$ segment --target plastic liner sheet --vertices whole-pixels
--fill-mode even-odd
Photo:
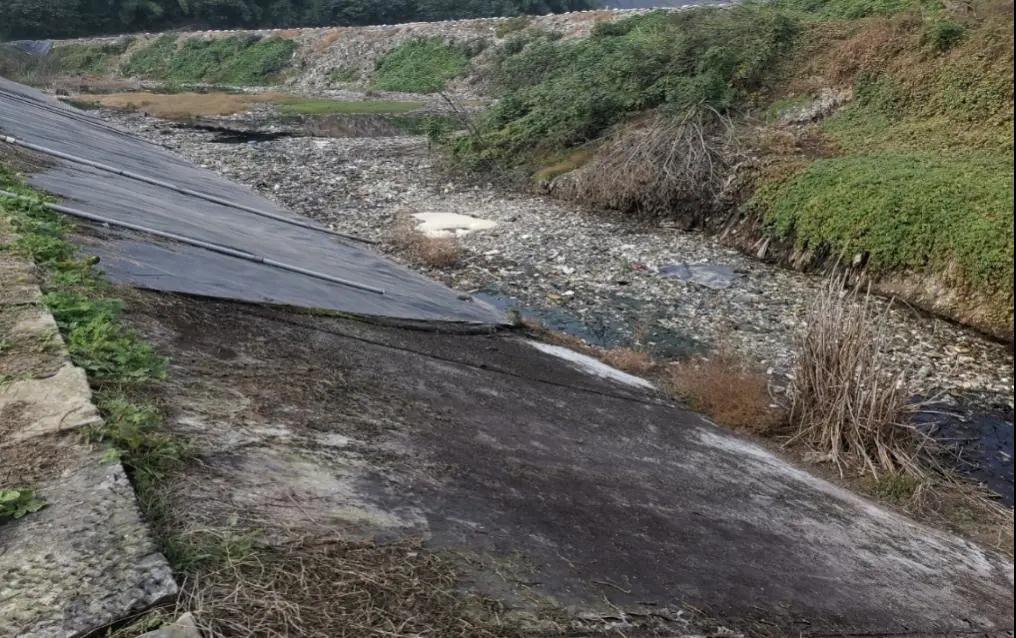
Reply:
[[[135,232],[119,232],[113,227],[91,236],[83,249],[100,257],[101,268],[111,280],[151,289],[329,310],[412,321],[435,321],[493,325],[507,322],[501,311],[413,272],[381,256],[364,245],[309,228],[300,227],[73,162],[52,158],[48,166],[28,178],[31,185],[63,198],[63,205],[105,217],[216,244],[385,291],[378,294]],[[0,78],[0,134],[162,181],[277,215],[313,223],[284,209],[247,188],[194,165],[163,148],[126,133],[84,111],[70,107],[35,90]],[[0,153],[12,148],[0,141]]]

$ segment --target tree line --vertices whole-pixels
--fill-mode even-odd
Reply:
[[[0,39],[37,39],[162,30],[183,27],[239,28],[270,28],[304,26],[361,25],[552,13],[592,8],[601,4],[598,0],[216,0],[0,0]]]

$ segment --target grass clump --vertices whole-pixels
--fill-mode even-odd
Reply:
[[[767,376],[747,364],[733,352],[721,351],[708,358],[678,363],[670,366],[665,378],[665,385],[670,393],[688,402],[690,408],[704,413],[722,425],[735,429],[761,435],[770,434],[783,424],[784,416],[781,410],[775,407],[770,396]]]
[[[282,38],[262,38],[255,36],[234,36],[208,39],[193,37],[179,43],[176,36],[164,35],[133,54],[121,67],[122,74],[175,83],[201,83],[252,86],[271,84],[289,65],[297,46],[295,42]]]
[[[389,243],[415,263],[430,268],[442,269],[456,267],[463,258],[463,251],[457,240],[453,237],[430,237],[425,235],[417,229],[412,219],[406,217],[394,226],[389,237]]]
[[[407,41],[397,46],[379,59],[374,72],[373,87],[378,90],[414,93],[435,93],[443,91],[448,81],[462,75],[469,66],[469,54],[464,48],[448,44],[439,38],[424,38]]]
[[[844,294],[844,278],[832,278],[810,309],[805,330],[798,345],[796,368],[789,389],[791,403],[789,421],[796,434],[787,442],[802,441],[837,467],[842,476],[849,468],[877,479],[886,475],[901,475],[923,480],[927,475],[921,456],[922,446],[927,440],[912,424],[911,417],[920,408],[908,395],[909,381],[907,374],[890,356],[887,341],[885,312],[877,310],[870,296],[855,288],[851,294]]]

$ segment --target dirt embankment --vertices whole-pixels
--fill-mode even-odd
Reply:
[[[478,53],[500,43],[526,27],[556,33],[565,38],[587,37],[595,25],[647,12],[644,10],[590,10],[558,14],[509,18],[493,18],[356,27],[333,27],[284,29],[196,31],[176,33],[177,45],[184,46],[190,40],[277,38],[297,43],[291,65],[279,78],[284,85],[304,91],[317,91],[342,88],[351,84],[367,82],[381,56],[408,41],[418,39],[437,39]],[[131,35],[60,40],[53,43],[56,50],[81,47],[97,50],[105,49],[110,58],[96,68],[86,69],[107,77],[116,78],[122,75],[122,64],[130,60],[133,55],[151,44],[164,34],[144,33]],[[477,80],[475,75],[460,82],[460,89]]]

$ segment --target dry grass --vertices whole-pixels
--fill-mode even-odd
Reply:
[[[463,256],[463,252],[458,242],[453,237],[429,237],[418,231],[415,224],[411,218],[405,217],[395,225],[388,239],[389,244],[408,257],[414,263],[431,268],[452,268],[459,264]]]
[[[646,376],[655,370],[656,364],[650,355],[643,351],[631,348],[620,347],[599,352],[599,358],[606,364],[623,371],[638,376]]]
[[[657,112],[619,129],[598,151],[595,158],[581,167],[554,180],[551,187],[554,193],[588,205],[644,214],[664,216],[679,213],[693,225],[716,208],[730,182],[734,153],[729,134],[729,123],[713,112],[691,112],[679,118]]]
[[[179,120],[197,117],[224,116],[249,110],[254,103],[261,102],[276,101],[287,97],[280,94],[268,93],[253,95],[216,92],[202,93],[184,92],[186,93],[164,94],[138,92],[99,95],[81,96],[77,100],[110,108],[143,112],[154,117],[173,120]]]
[[[883,474],[904,474],[923,479],[927,474],[918,457],[929,440],[910,423],[910,417],[920,408],[908,394],[907,372],[887,355],[886,311],[877,310],[869,293],[844,292],[844,278],[831,278],[826,288],[814,302],[809,312],[806,332],[799,338],[796,367],[790,386],[790,423],[796,432],[788,443],[803,442],[836,466],[842,475],[849,467],[877,478]]]
[[[706,359],[680,363],[670,366],[665,379],[665,385],[670,392],[688,402],[693,409],[703,412],[722,425],[759,435],[771,434],[784,423],[784,415],[781,409],[775,406],[769,392],[767,375],[751,367],[731,352],[721,351]]]
[[[328,638],[409,637],[488,638],[514,636],[519,634],[502,616],[501,607],[489,599],[459,594],[457,573],[451,562],[422,549],[417,541],[403,541],[385,545],[352,542],[331,538],[295,538],[281,547],[253,547],[246,551],[231,552],[210,568],[196,571],[185,582],[182,601],[211,638],[239,636]]]

